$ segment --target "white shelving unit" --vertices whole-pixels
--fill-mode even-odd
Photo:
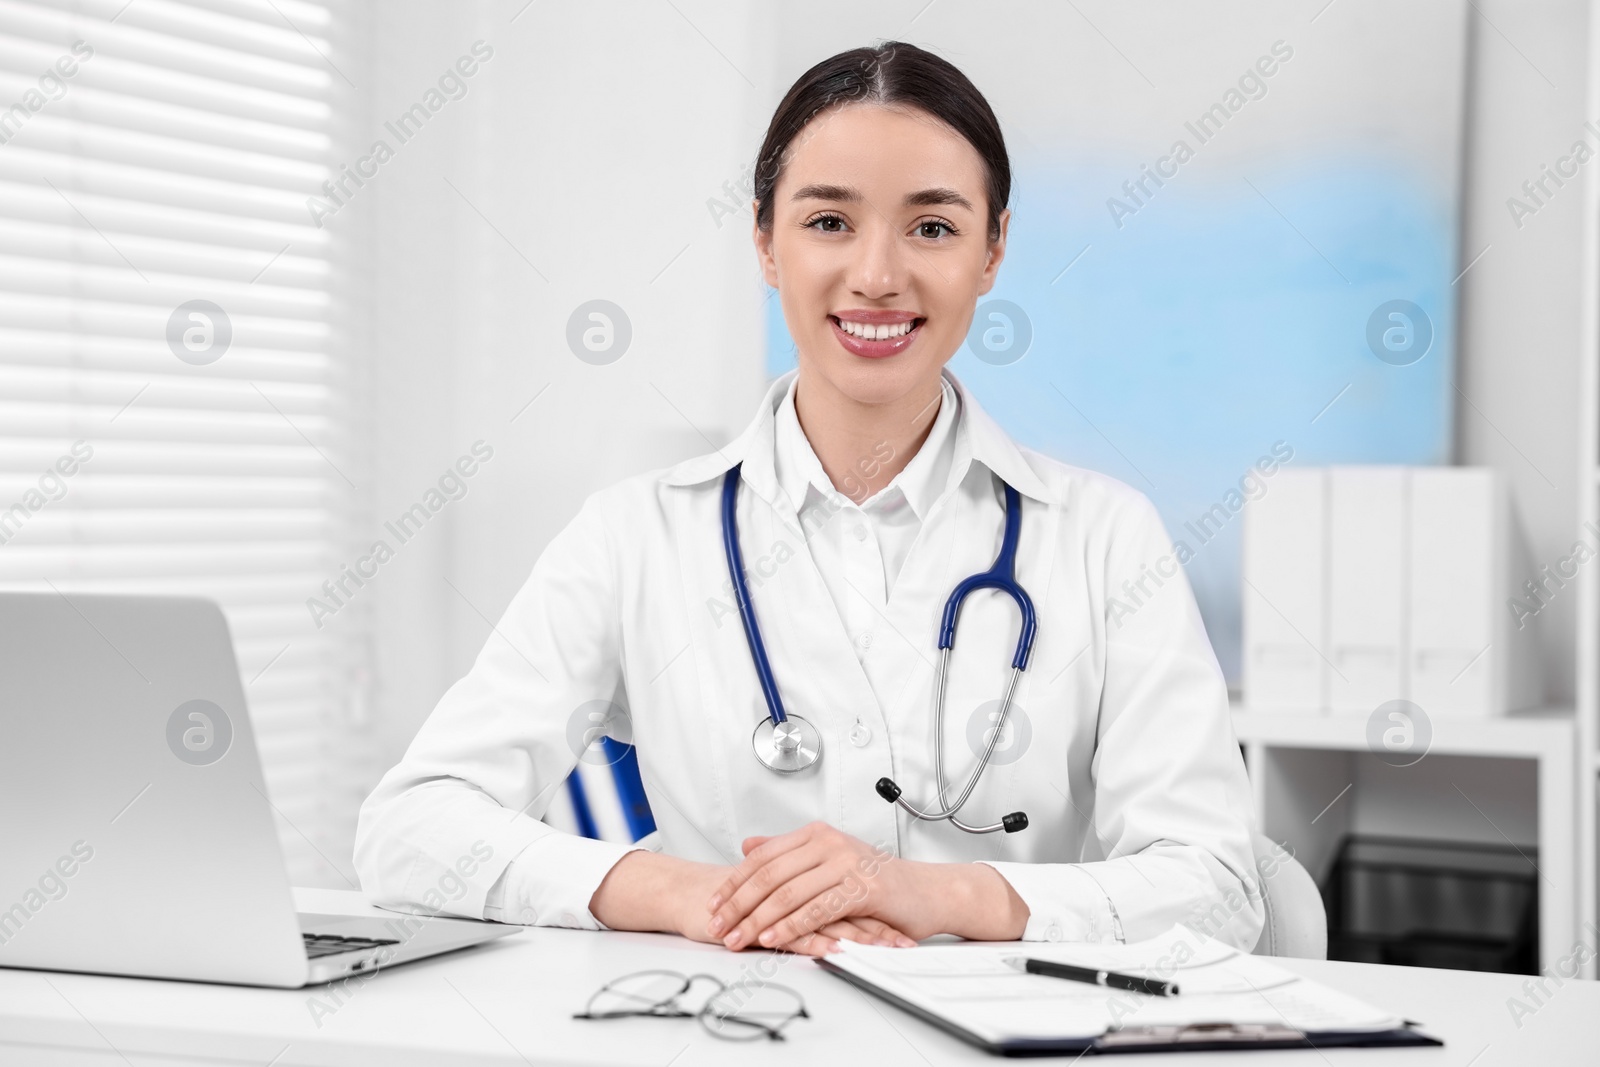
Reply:
[[[1344,796],[1360,776],[1359,761],[1380,759],[1368,749],[1368,715],[1263,710],[1235,705],[1232,722],[1244,748],[1263,832],[1276,841],[1286,841],[1314,876],[1323,876],[1340,839],[1350,830],[1353,800]],[[1537,823],[1540,906],[1539,955],[1541,968],[1570,954],[1582,927],[1579,907],[1581,851],[1573,849],[1582,776],[1574,758],[1575,720],[1572,708],[1546,708],[1493,718],[1433,718],[1431,742],[1423,758],[1456,757],[1532,761]],[[1474,787],[1469,779],[1462,794]]]

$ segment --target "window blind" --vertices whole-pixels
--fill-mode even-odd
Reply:
[[[359,617],[317,629],[304,603],[348,556],[361,513],[363,469],[355,355],[341,246],[307,211],[340,154],[337,116],[348,92],[340,4],[298,0],[0,1],[0,586],[13,589],[194,594],[217,600],[229,620],[281,839],[295,884],[346,887],[357,795],[344,768],[359,724],[364,673]]]

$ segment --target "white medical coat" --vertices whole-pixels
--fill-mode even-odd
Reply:
[[[368,898],[385,907],[483,918],[492,887],[504,921],[602,929],[587,904],[611,866],[633,846],[579,838],[538,821],[610,707],[609,732],[633,744],[658,834],[644,844],[697,862],[738,863],[742,838],[783,833],[818,819],[906,859],[991,863],[1030,907],[1024,940],[1138,940],[1195,918],[1232,945],[1253,947],[1265,916],[1252,871],[1250,791],[1229,715],[1225,683],[1170,538],[1150,500],[1127,484],[1017,446],[946,368],[961,397],[953,479],[926,519],[890,595],[876,654],[895,657],[902,688],[879,702],[774,474],[774,412],[796,371],[775,380],[748,429],[722,449],[595,491],[539,558],[467,675],[453,685],[360,809],[354,864]],[[1021,809],[1030,825],[1016,834],[971,835],[943,822],[918,821],[877,796],[875,782],[891,776],[915,805],[933,807],[933,708],[939,615],[956,582],[993,564],[1005,520],[1000,478],[1023,497],[1017,576],[1037,607],[1038,634],[1001,747],[962,811],[964,822],[989,822]],[[1009,676],[1020,623],[1010,597],[985,589],[966,598],[952,651],[944,740],[951,795],[967,779]],[[751,594],[786,711],[807,717],[822,732],[823,758],[807,772],[780,776],[755,760],[750,733],[767,713],[730,587],[719,522],[723,474],[742,462],[737,522]],[[871,733],[863,746],[847,736],[858,715]]]

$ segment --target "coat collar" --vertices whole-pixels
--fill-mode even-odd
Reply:
[[[907,507],[917,522],[924,521],[949,484],[955,457],[955,429],[959,422],[959,398],[950,382],[942,380],[938,410],[923,443],[890,483],[873,494],[871,506],[880,515],[889,515]],[[800,426],[795,408],[795,384],[793,378],[779,403],[775,418],[777,479],[790,501],[803,511],[814,494],[825,499],[839,496]],[[864,510],[869,506],[863,500],[852,501]]]
[[[742,463],[741,478],[759,496],[771,503],[779,499],[774,460],[776,411],[798,370],[794,368],[773,381],[757,409],[756,417],[732,442],[715,451],[688,459],[667,470],[660,480],[665,485],[689,486],[720,478],[737,463]],[[1062,503],[1061,493],[1040,477],[1022,451],[976,401],[959,379],[945,366],[940,373],[959,393],[962,413],[956,428],[956,445],[951,484],[959,484],[966,477],[970,463],[976,461],[1025,496],[1046,503]]]

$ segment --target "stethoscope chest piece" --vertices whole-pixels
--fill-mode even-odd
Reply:
[[[761,719],[752,734],[752,744],[757,759],[769,769],[782,773],[791,773],[803,770],[815,764],[820,757],[822,746],[820,733],[810,722],[798,716],[789,714],[782,723],[774,723],[770,717]]]

